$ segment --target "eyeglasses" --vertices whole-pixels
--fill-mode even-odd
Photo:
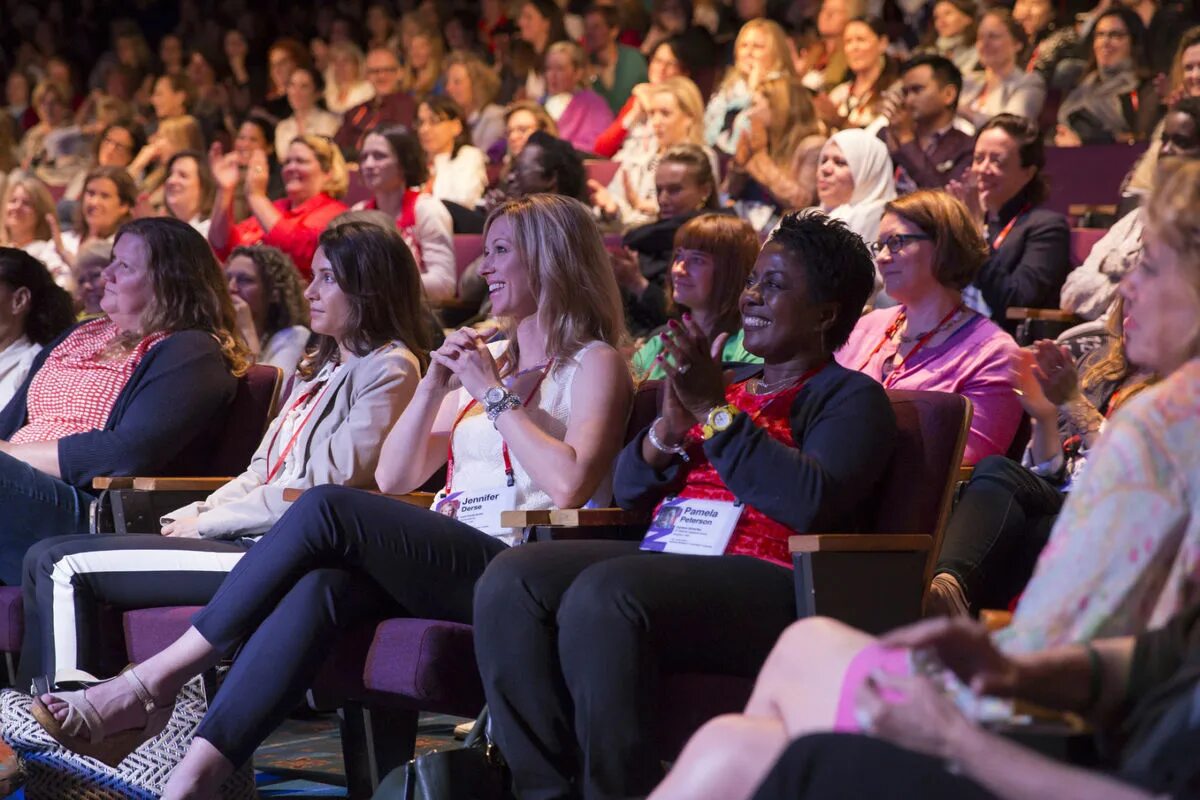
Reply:
[[[893,254],[898,254],[910,241],[927,241],[932,240],[930,236],[922,234],[894,234],[885,239],[868,244],[868,248],[873,256],[877,257],[881,254],[885,247]]]
[[[132,145],[110,137],[105,137],[101,143],[117,149],[128,152],[132,152],[133,148]]]
[[[1095,39],[1102,39],[1121,40],[1129,37],[1131,35],[1126,31],[1112,30],[1110,31],[1095,31],[1094,36]]]

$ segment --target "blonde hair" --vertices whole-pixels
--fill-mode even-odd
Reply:
[[[444,65],[444,71],[448,73],[450,67],[457,65],[462,67],[466,70],[471,84],[472,94],[472,100],[477,110],[481,109],[494,101],[500,91],[500,79],[496,72],[486,65],[478,56],[473,53],[462,51],[454,51],[447,58]]]
[[[411,40],[419,37],[426,39],[430,47],[430,56],[429,63],[417,72],[406,62],[402,68],[402,82],[405,89],[419,97],[432,91],[443,71],[444,48],[441,35],[436,30],[420,24],[413,32],[409,40],[411,47]]]
[[[523,111],[529,113],[535,118],[538,129],[558,138],[558,125],[541,104],[531,100],[519,100],[511,103],[506,107],[504,118],[506,124],[513,114]]]
[[[355,42],[340,40],[330,44],[329,50],[330,62],[335,55],[345,55],[351,57],[355,62],[357,69],[357,79],[361,80],[363,78],[365,66],[365,56],[361,48]],[[329,73],[332,75],[332,68]]]
[[[157,132],[169,141],[175,154],[186,151],[206,152],[204,137],[199,122],[191,114],[163,119],[159,124]],[[143,177],[140,188],[145,192],[154,192],[166,182],[169,158],[158,164],[155,169]]]
[[[704,106],[702,96],[697,86],[691,79],[681,76],[674,76],[651,88],[651,95],[667,94],[675,98],[681,112],[691,119],[692,123],[687,135],[686,142],[694,144],[704,144],[703,128]]]
[[[586,67],[588,63],[586,54],[582,47],[573,41],[556,41],[548,47],[543,58],[543,68],[551,55],[560,54],[567,56],[575,70],[581,74],[576,88],[586,88],[588,79]]]
[[[512,226],[514,250],[527,269],[531,289],[537,300],[539,321],[547,334],[547,355],[554,360],[571,359],[584,345],[598,340],[619,349],[627,336],[623,306],[607,250],[590,209],[577,200],[556,194],[535,194],[505,202],[490,213],[484,225],[485,239],[492,224],[501,217],[507,218]],[[515,368],[518,358],[515,319],[503,322],[510,342],[508,369]]]
[[[56,213],[55,203],[47,186],[33,174],[21,171],[11,173],[0,204],[0,208],[6,209],[14,190],[19,187],[25,190],[32,202],[36,218],[34,232],[35,240],[50,240],[52,236],[51,228],[46,219],[46,215]],[[9,246],[11,242],[7,226],[0,226],[0,245]]]
[[[768,66],[764,79],[781,75],[795,77],[786,33],[778,23],[764,18],[756,18],[745,23],[739,31],[734,44],[734,54],[744,37],[755,30],[765,33],[769,48],[774,54],[775,63]],[[726,89],[737,81],[748,77],[737,70],[736,63],[727,70],[720,89]]]
[[[322,171],[328,173],[329,177],[322,191],[333,198],[339,198],[345,194],[349,186],[349,178],[347,166],[340,150],[329,138],[310,134],[295,137],[288,145],[300,143],[312,151],[319,164]]]
[[[1192,291],[1195,303],[1200,307],[1200,161],[1172,158],[1160,161],[1159,177],[1146,205],[1147,231],[1173,251]],[[1190,343],[1190,356],[1200,355],[1200,316],[1198,316],[1189,335],[1181,338]]]

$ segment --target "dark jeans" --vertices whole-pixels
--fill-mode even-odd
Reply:
[[[894,800],[919,798],[926,800],[995,800],[995,795],[966,778],[949,773],[943,761],[902,748],[869,736],[846,734],[818,734],[800,738],[789,746],[753,796],[753,800]]]
[[[4,519],[0,535],[0,583],[11,586],[20,585],[22,577],[22,561],[26,551],[36,542],[52,536],[87,532],[90,505],[94,496],[36,469],[24,462],[0,452],[0,519]]]
[[[707,557],[640,552],[637,543],[604,541],[534,543],[501,554],[485,572],[475,596],[475,633],[477,656],[498,744],[513,772],[515,786],[522,800],[625,798],[647,795],[663,777],[654,734],[663,676],[675,672],[709,672],[753,678],[780,634],[796,618],[791,570],[747,556]]]
[[[341,628],[383,617],[403,615],[470,623],[475,583],[491,559],[507,548],[501,541],[438,513],[360,491],[329,485],[308,490],[266,535],[238,562],[207,607],[193,618],[195,629],[222,654],[241,648],[226,679],[197,732],[234,763],[240,765],[301,700]]]
[[[936,571],[952,574],[963,587],[972,609],[1005,608],[1025,588],[1066,497],[1056,487],[1017,463],[1002,456],[989,456],[978,463],[949,520]]]

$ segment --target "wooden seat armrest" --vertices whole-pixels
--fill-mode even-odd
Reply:
[[[969,482],[973,476],[974,466],[963,465],[959,467],[957,479],[958,482]]]
[[[132,481],[132,488],[141,491],[179,491],[212,492],[220,488],[230,481],[233,477],[134,477]]]
[[[96,490],[112,490],[133,488],[133,477],[122,477],[102,476],[100,477],[95,477],[92,482],[92,488]]]
[[[1010,320],[1035,320],[1059,322],[1070,324],[1082,322],[1082,319],[1072,312],[1060,309],[1027,308],[1023,307],[1008,307],[1006,311],[1006,318]]]
[[[1012,612],[1006,610],[990,609],[981,609],[979,613],[979,619],[989,631],[995,632],[1008,627],[1012,621]]]
[[[515,528],[538,527],[564,527],[568,528],[589,527],[644,526],[649,525],[649,514],[617,508],[597,508],[593,509],[560,509],[523,511],[517,510],[501,512],[501,526]]]
[[[933,548],[933,536],[921,534],[805,534],[790,536],[788,541],[790,553],[843,552],[927,552]]]
[[[390,494],[379,492],[369,492],[371,493],[419,507],[430,508],[435,494],[427,492],[414,492],[402,494]],[[294,502],[307,490],[292,488],[284,489],[283,496],[284,502]]]

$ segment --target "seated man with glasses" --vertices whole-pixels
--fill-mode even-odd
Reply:
[[[927,390],[960,393],[973,401],[974,414],[963,463],[972,465],[986,456],[1007,453],[1021,420],[1022,408],[1009,380],[1009,363],[1018,348],[1013,338],[988,318],[964,306],[961,292],[972,280],[987,256],[988,248],[965,205],[943,192],[922,190],[887,203],[882,217],[878,241],[870,245],[887,291],[900,305],[871,312],[860,319],[845,346],[835,356],[841,365],[866,373],[890,389]]]
[[[348,110],[343,117],[343,122],[334,139],[347,161],[355,161],[366,135],[379,128],[398,124],[411,128],[416,114],[416,104],[411,94],[401,88],[401,65],[398,57],[389,47],[378,47],[370,50],[365,59],[365,75],[376,91],[374,98]]]

